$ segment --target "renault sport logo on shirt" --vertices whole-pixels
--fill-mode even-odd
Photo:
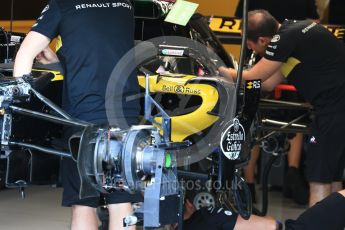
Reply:
[[[274,56],[274,52],[271,52],[267,50],[264,52],[268,55],[273,57]]]
[[[40,16],[37,20],[37,21],[33,26],[32,24],[32,28],[36,27],[38,25],[38,21],[42,20],[44,16],[44,13],[49,10],[50,6],[48,5],[50,4],[46,5],[44,9],[42,11]]]
[[[41,14],[42,14],[49,10],[49,4],[42,10]]]
[[[306,34],[304,33],[306,33],[311,29],[317,25],[317,24],[318,23],[314,22],[312,23],[302,30],[302,33]]]
[[[88,9],[91,8],[115,8],[120,7],[127,8],[131,10],[132,8],[132,6],[130,4],[122,2],[109,2],[107,3],[95,3],[83,4],[75,5],[76,10]]]

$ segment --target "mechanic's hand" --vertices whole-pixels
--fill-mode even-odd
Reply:
[[[45,64],[49,64],[59,62],[59,60],[56,54],[48,47],[47,47],[36,56],[36,60],[38,63]]]
[[[232,68],[229,68],[222,66],[218,68],[219,74],[224,77],[226,77],[233,80],[234,81],[236,81],[237,76],[237,72],[236,70]]]
[[[184,216],[184,220],[186,220],[190,218],[196,210],[195,206],[187,199],[186,198],[185,205]]]

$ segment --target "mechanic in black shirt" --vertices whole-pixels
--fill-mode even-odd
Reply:
[[[183,229],[186,230],[234,230],[232,229],[241,230],[246,230],[250,229],[261,230],[275,230],[282,229],[282,225],[274,219],[268,216],[264,217],[253,215],[252,214],[248,220],[244,219],[233,210],[229,209],[208,207],[201,207],[198,211],[188,198],[185,202],[184,217],[184,222]]]
[[[272,217],[261,217],[253,215],[247,220],[242,219],[237,213],[232,210],[228,210],[221,208],[203,208],[196,210],[194,205],[187,199],[185,203],[184,220],[184,230],[245,230],[256,230],[283,229],[282,223],[276,222]],[[345,190],[333,193],[324,199],[305,211],[295,220],[290,219],[286,221],[284,230],[322,230],[326,229],[337,230],[343,230],[345,227],[345,220],[344,216],[345,210]]]
[[[273,16],[263,9],[249,12],[247,47],[264,56],[257,64],[250,69],[243,72],[244,80],[259,79],[263,80],[263,89],[272,90],[286,78],[290,84],[294,85],[302,96],[313,105],[316,117],[313,122],[312,127],[310,143],[307,153],[307,176],[310,186],[309,206],[313,205],[327,196],[333,191],[338,191],[342,189],[342,179],[345,163],[345,140],[342,134],[345,127],[345,52],[345,48],[342,42],[321,25],[309,20],[301,21],[293,21],[287,20],[280,25]],[[219,70],[221,74],[235,79],[238,72],[234,69],[222,67]]]
[[[40,59],[48,59],[57,61],[57,58],[47,56],[48,52],[46,48],[53,38],[59,36],[63,44],[56,53],[64,69],[64,80],[62,106],[72,117],[92,123],[103,124],[108,124],[105,103],[106,87],[112,71],[118,62],[134,45],[134,21],[133,8],[129,0],[118,0],[111,2],[100,0],[50,0],[49,4],[44,8],[41,15],[26,37],[17,53],[14,70],[14,76],[19,77],[30,74],[33,62],[36,56]],[[71,229],[98,229],[98,222],[95,208],[99,205],[99,198],[95,197],[83,199],[79,199],[80,180],[76,164],[72,159],[62,159],[62,183],[64,188],[62,206],[72,206],[72,218]],[[130,195],[124,192],[114,192],[106,197],[110,216],[110,229],[123,229],[123,218],[132,212],[131,202],[136,202],[142,199],[139,195]],[[136,124],[139,111],[139,101],[126,101],[125,96],[137,94],[140,90],[135,73],[128,77],[124,76],[124,87],[122,95],[116,95],[119,103],[123,103],[123,114],[125,114],[128,125]],[[117,124],[123,129],[127,124]],[[116,93],[122,90],[114,89]]]
[[[291,198],[297,203],[303,205],[307,205],[309,198],[309,187],[301,170],[301,166],[305,162],[301,162],[304,137],[303,133],[297,133],[295,134],[289,134],[288,136],[290,147],[287,154],[287,159],[288,167],[285,174],[283,188],[283,192],[284,196]],[[281,23],[286,19],[301,20],[310,19],[316,22],[319,22],[319,16],[318,14],[315,0],[253,0],[248,0],[247,2],[249,11],[253,10],[262,9],[266,10]],[[260,146],[253,146],[251,153],[251,157],[247,165],[244,169],[244,177],[252,194],[254,204],[256,200],[255,189],[255,168],[260,155]],[[292,93],[284,94],[281,100],[294,101],[304,101],[297,92],[296,94]],[[288,113],[284,113],[283,118],[289,121],[301,116],[304,111],[297,111],[289,111]],[[236,9],[235,17],[242,18],[243,8],[243,0],[240,1]],[[260,57],[256,54],[255,61],[259,61]],[[277,119],[281,119],[280,115]]]

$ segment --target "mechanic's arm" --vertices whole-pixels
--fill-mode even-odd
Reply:
[[[261,84],[263,92],[264,91],[273,91],[277,85],[284,81],[284,77],[279,69],[276,73],[275,73],[265,81]]]
[[[20,77],[26,74],[30,74],[32,69],[33,62],[36,56],[48,46],[50,42],[49,38],[39,33],[32,31],[28,33],[20,47],[20,48],[17,53],[14,66],[13,75],[15,77]]]
[[[263,82],[264,82],[268,79],[273,76],[276,76],[280,69],[283,64],[282,62],[272,61],[265,58],[262,58],[258,63],[254,65],[251,69],[243,71],[243,72],[242,76],[243,80],[255,80],[259,79]],[[235,69],[223,67],[220,67],[219,70],[220,74],[223,76],[231,78],[235,80],[237,76],[237,72]],[[277,81],[267,82],[267,88],[274,87],[276,85],[272,86],[269,84],[274,84],[272,83],[278,84]]]
[[[341,193],[340,194],[344,196],[345,199],[345,189],[337,192]]]
[[[45,64],[50,64],[59,62],[59,60],[57,56],[53,50],[51,50],[49,46],[48,46],[36,56],[36,60],[38,63]]]

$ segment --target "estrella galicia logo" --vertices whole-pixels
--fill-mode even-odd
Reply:
[[[234,118],[233,122],[226,130],[222,135],[221,138],[220,146],[223,154],[230,160],[234,160],[238,159],[242,148],[242,144],[244,143],[245,139],[245,131],[243,127],[237,118]]]

